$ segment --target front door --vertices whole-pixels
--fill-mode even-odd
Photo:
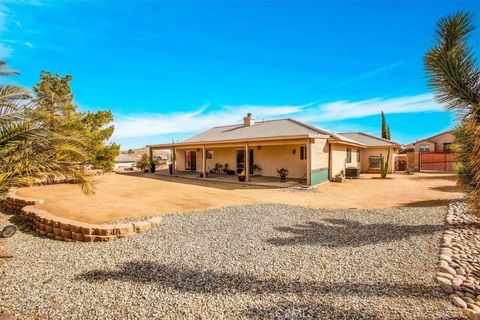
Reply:
[[[245,150],[237,150],[236,153],[236,170],[237,174],[239,174],[244,170],[245,166]],[[249,156],[250,170],[249,174],[253,174],[252,166],[254,162],[254,154],[253,149],[249,149]]]
[[[190,171],[196,171],[196,151],[185,151],[185,170]]]

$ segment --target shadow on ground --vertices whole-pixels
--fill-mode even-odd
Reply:
[[[442,186],[432,187],[430,189],[438,191],[446,192],[450,193],[455,192],[462,192],[462,188],[460,186],[456,185],[450,185],[446,186]]]
[[[289,293],[308,294],[318,294],[325,293],[339,295],[372,296],[381,296],[396,297],[400,296],[419,297],[426,299],[434,299],[439,291],[437,286],[395,283],[360,283],[356,282],[348,283],[334,283],[310,281],[284,280],[272,278],[263,279],[252,275],[223,273],[206,270],[195,270],[187,268],[168,265],[156,262],[146,261],[134,261],[120,264],[117,270],[112,271],[94,270],[78,275],[75,279],[91,282],[99,282],[111,280],[135,283],[154,283],[183,292],[226,294],[242,293],[263,294],[285,294]]]
[[[179,176],[168,176],[156,174],[148,173],[121,173],[121,175],[126,176],[130,176],[138,178],[143,178],[163,181],[195,186],[200,186],[210,188],[223,190],[254,189],[279,189],[274,187],[254,185],[247,184],[243,184],[231,182],[224,182],[204,180],[198,180],[190,178]]]
[[[435,200],[430,200],[414,201],[405,203],[399,206],[400,207],[413,207],[411,208],[418,207],[445,207],[449,205],[450,199],[433,199]]]
[[[291,235],[288,237],[277,237],[268,239],[267,242],[276,246],[297,245],[321,245],[333,247],[339,247],[348,246],[357,247],[365,245],[395,241],[414,236],[439,232],[443,230],[443,225],[401,225],[384,223],[380,224],[364,224],[357,221],[342,219],[324,219],[323,222],[308,222],[304,224],[298,224],[292,227],[278,227],[274,230]]]

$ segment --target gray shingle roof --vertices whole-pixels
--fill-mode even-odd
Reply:
[[[366,133],[360,132],[351,132],[349,133],[340,133],[340,135],[355,141],[363,144],[370,147],[386,147],[391,146],[396,147],[400,147],[400,144],[396,142],[371,135]]]
[[[331,133],[325,130],[290,119],[278,119],[280,120],[260,121],[251,126],[246,126],[240,124],[216,127],[209,129],[183,141],[180,143],[207,142],[218,141],[237,140],[263,138],[281,137],[304,136],[327,135],[331,135]]]

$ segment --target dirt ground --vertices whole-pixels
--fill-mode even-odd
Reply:
[[[325,183],[313,191],[278,189],[228,183],[211,182],[181,178],[165,177],[149,174],[138,176],[131,176],[115,174],[94,177],[97,191],[93,197],[82,194],[78,186],[70,184],[63,184],[19,189],[18,195],[46,200],[39,208],[46,210],[52,214],[87,223],[104,223],[118,219],[202,210],[244,204],[277,203],[331,209],[359,208],[424,207],[446,205],[450,199],[461,197],[461,193],[456,185],[455,175],[442,173],[417,173],[413,175],[399,174],[390,175],[388,179],[378,179],[378,175],[363,174],[360,180],[348,180],[344,183]]]

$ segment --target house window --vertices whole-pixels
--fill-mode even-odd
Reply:
[[[208,150],[206,153],[206,159],[213,159],[213,153],[215,153],[211,150]]]
[[[300,160],[306,160],[307,158],[307,150],[306,146],[301,146],[300,149]]]
[[[449,152],[453,151],[451,149],[451,143],[444,143],[443,146],[443,151],[445,152]]]
[[[356,149],[357,157],[357,162],[360,162],[360,149]]]
[[[346,150],[347,154],[346,157],[346,161],[347,163],[351,163],[352,161],[352,150],[351,148],[347,148]]]
[[[422,152],[430,152],[430,145],[425,144],[421,144],[419,147],[419,151]]]

